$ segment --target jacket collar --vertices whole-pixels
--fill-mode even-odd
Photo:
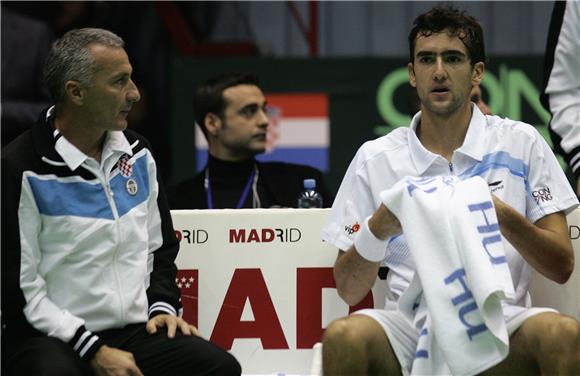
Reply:
[[[82,163],[86,161],[89,157],[81,151],[64,137],[60,133],[54,126],[54,105],[42,112],[41,116],[34,132],[34,137],[40,151],[43,156],[54,161],[63,162],[73,171],[77,169]],[[104,160],[115,153],[132,155],[133,153],[131,146],[122,131],[108,131],[106,137],[103,149],[102,160]]]

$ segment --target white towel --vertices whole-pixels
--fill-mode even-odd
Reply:
[[[381,193],[381,200],[400,220],[411,253],[416,266],[416,272],[410,286],[400,298],[398,307],[413,323],[421,333],[411,374],[476,374],[498,363],[508,355],[509,341],[500,300],[514,295],[513,286],[502,243],[498,222],[486,182],[478,176],[461,182],[458,178],[440,176],[425,178],[405,178],[392,188]]]

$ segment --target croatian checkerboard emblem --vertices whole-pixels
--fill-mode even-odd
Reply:
[[[132,165],[128,158],[130,158],[128,154],[125,154],[119,159],[118,164],[118,168],[122,176],[126,177],[130,177],[132,174]]]

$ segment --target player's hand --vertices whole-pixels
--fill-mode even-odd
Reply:
[[[376,238],[384,240],[388,238],[401,232],[402,230],[401,224],[397,218],[385,205],[381,204],[375,212],[369,219],[369,229],[373,234]]]
[[[512,208],[500,199],[494,194],[491,194],[494,207],[495,207],[496,215],[499,221],[507,211],[511,209]]]
[[[144,376],[136,364],[134,357],[132,353],[104,345],[96,352],[90,363],[90,365],[96,376]]]
[[[195,326],[189,324],[184,320],[182,318],[167,314],[161,314],[152,318],[147,322],[146,327],[147,332],[151,334],[156,333],[158,328],[167,327],[167,333],[169,338],[174,338],[177,328],[179,328],[183,335],[194,335],[199,336],[199,332]]]

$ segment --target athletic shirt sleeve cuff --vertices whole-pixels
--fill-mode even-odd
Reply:
[[[86,361],[90,361],[98,350],[105,344],[97,335],[89,331],[82,325],[76,332],[72,339],[68,342],[73,348],[73,349],[79,356],[82,359]]]
[[[171,305],[170,304],[165,302],[159,301],[160,302],[156,302],[149,307],[149,318],[152,318],[160,314],[168,314],[173,316],[177,316],[177,312],[175,308]]]

